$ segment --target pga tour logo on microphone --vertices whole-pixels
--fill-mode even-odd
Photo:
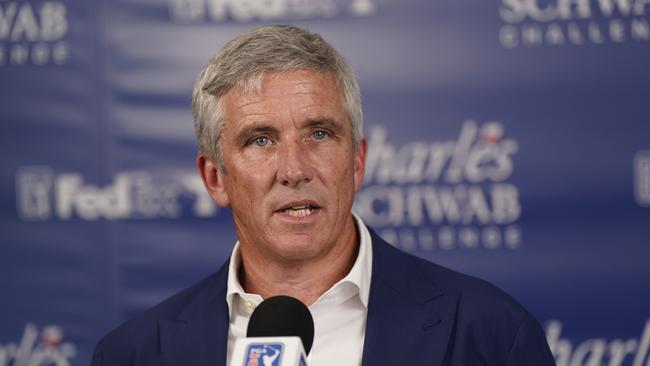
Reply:
[[[280,366],[284,348],[284,344],[275,342],[273,343],[254,343],[249,345],[246,350],[243,366]]]

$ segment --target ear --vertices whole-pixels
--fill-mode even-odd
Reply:
[[[223,173],[213,161],[213,160],[199,153],[196,159],[196,165],[204,185],[208,193],[212,198],[216,204],[223,208],[228,207],[230,203],[228,195],[225,189]]]
[[[354,186],[355,192],[359,191],[361,187],[365,173],[365,166],[368,146],[367,141],[364,137],[359,143],[354,153]]]

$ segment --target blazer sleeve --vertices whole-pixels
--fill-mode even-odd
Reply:
[[[548,343],[542,330],[538,322],[528,315],[524,320],[519,327],[508,356],[506,366],[519,366],[523,365],[530,366],[555,366],[555,360],[549,348]]]

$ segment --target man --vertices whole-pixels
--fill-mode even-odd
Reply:
[[[93,365],[223,365],[230,359],[235,338],[243,337],[252,310],[265,298],[280,294],[296,297],[309,307],[315,322],[314,344],[309,356],[310,365],[551,365],[555,364],[538,323],[514,300],[485,282],[446,269],[401,252],[388,245],[351,213],[354,195],[363,181],[367,144],[362,134],[362,116],[359,88],[348,63],[319,36],[289,25],[256,28],[230,41],[204,68],[197,80],[193,96],[193,111],[199,146],[197,166],[207,191],[218,205],[231,208],[239,240],[228,262],[215,274],[119,327],[100,341],[93,357]]]

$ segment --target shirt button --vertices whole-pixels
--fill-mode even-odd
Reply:
[[[245,301],[245,305],[247,309],[251,312],[256,308],[256,304],[254,302],[250,301],[246,300],[248,301]]]

